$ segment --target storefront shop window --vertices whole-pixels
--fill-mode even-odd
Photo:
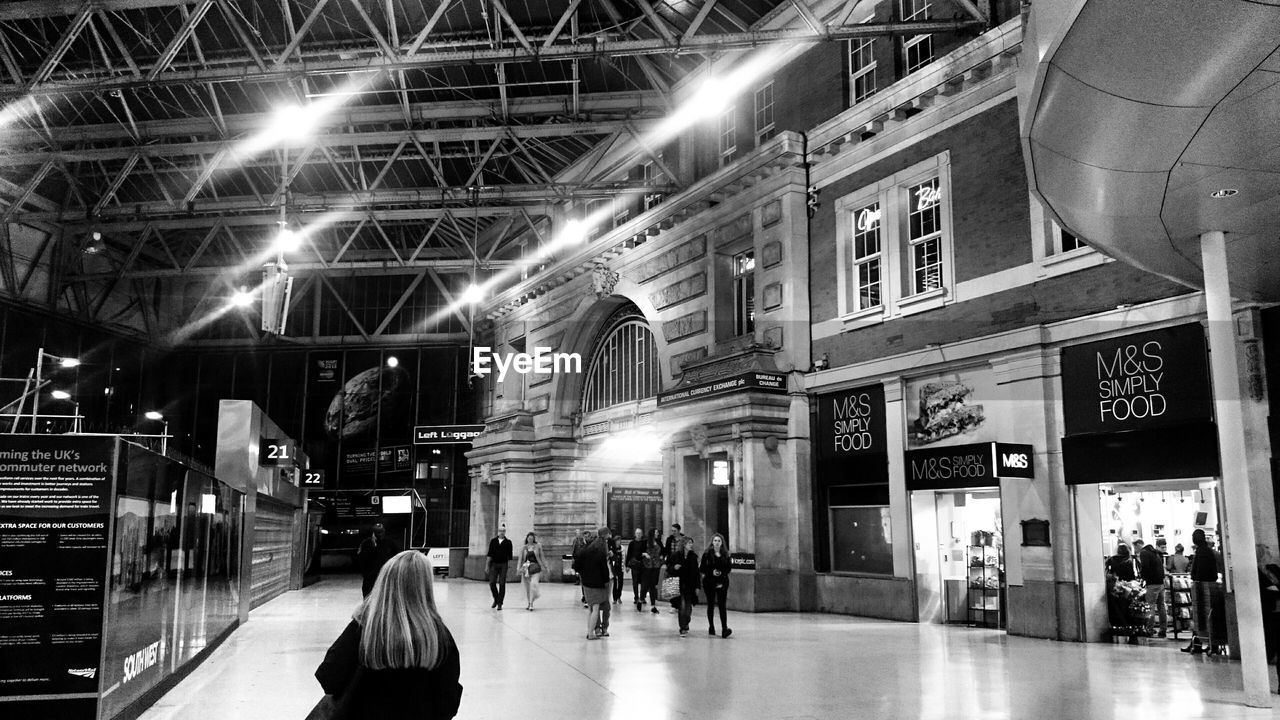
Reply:
[[[890,509],[886,506],[867,507],[831,507],[832,570],[836,572],[847,572],[891,575],[893,570],[890,524]]]
[[[841,316],[846,320],[879,320],[935,308],[947,303],[953,281],[949,159],[949,153],[943,153],[836,201]]]
[[[831,571],[840,572],[893,575],[892,536],[887,485],[865,485],[837,486],[828,489],[831,551]]]

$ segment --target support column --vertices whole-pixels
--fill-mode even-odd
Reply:
[[[1239,377],[1224,232],[1211,230],[1200,237],[1208,323],[1211,371],[1219,449],[1222,467],[1222,489],[1225,530],[1224,557],[1235,600],[1235,608],[1240,629],[1238,655],[1240,659],[1245,704],[1254,707],[1268,707],[1272,705],[1259,596],[1259,579],[1251,563],[1255,544],[1249,472]]]

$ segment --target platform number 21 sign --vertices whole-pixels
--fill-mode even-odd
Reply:
[[[269,466],[292,465],[296,458],[296,443],[291,439],[264,439],[260,445],[260,453],[259,464],[263,466]]]

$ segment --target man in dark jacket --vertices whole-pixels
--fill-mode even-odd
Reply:
[[[683,534],[681,525],[678,523],[671,524],[671,533],[666,539],[664,543],[664,548],[665,556],[669,557],[676,552],[681,546],[686,536]]]
[[[504,602],[508,567],[513,554],[513,547],[511,541],[505,535],[505,526],[500,526],[495,537],[491,539],[487,553],[486,568],[486,573],[489,583],[493,600],[491,607],[500,611]]]
[[[611,534],[608,528],[601,527],[597,533],[597,537],[579,550],[574,557],[574,566],[578,573],[590,612],[588,620],[588,639],[607,636],[611,611],[609,553],[609,539]]]
[[[640,592],[643,573],[643,560],[642,556],[645,551],[645,543],[643,530],[637,527],[634,532],[634,537],[627,547],[625,562],[626,566],[631,571],[634,601],[637,611],[641,611],[643,603]]]
[[[1145,599],[1148,604],[1148,630],[1157,629],[1157,637],[1165,637],[1168,618],[1163,595],[1165,572],[1164,560],[1155,545],[1144,545],[1138,556],[1140,574],[1145,584]],[[1158,625],[1154,624],[1158,614]]]
[[[389,560],[402,550],[394,540],[387,537],[385,527],[382,523],[376,523],[373,528],[372,535],[361,543],[357,551],[357,564],[362,576],[362,595],[367,597],[370,593],[381,569]]]

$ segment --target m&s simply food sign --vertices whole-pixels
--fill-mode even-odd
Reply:
[[[1204,331],[1199,323],[1183,325],[1064,348],[1062,352],[1062,378],[1066,435],[1073,435],[1134,430],[1173,425],[1211,418],[1212,409]]]

